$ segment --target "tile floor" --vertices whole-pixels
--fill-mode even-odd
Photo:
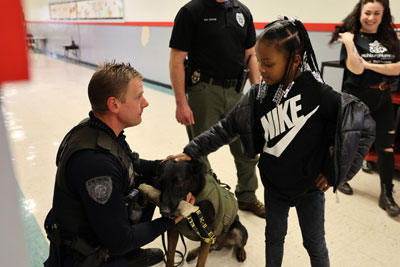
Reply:
[[[41,266],[40,262],[47,256],[48,247],[43,234],[43,223],[52,201],[52,193],[56,168],[55,163],[56,150],[67,131],[87,115],[90,107],[87,97],[87,84],[94,70],[39,54],[31,54],[31,81],[5,84],[1,91],[2,107],[13,157],[14,166],[18,182],[24,202],[25,217],[30,219],[25,220],[32,266]],[[368,174],[360,172],[351,183],[355,192],[352,197],[341,194],[337,196],[330,191],[326,195],[326,236],[332,267],[400,267],[400,217],[390,218],[377,205],[379,194],[379,179],[377,174]],[[142,125],[126,130],[128,143],[145,159],[160,159],[170,154],[180,153],[187,142],[186,130],[175,121],[175,104],[172,91],[145,83],[145,96],[150,104],[144,111]],[[238,211],[243,223],[249,231],[249,240],[247,246],[247,260],[243,263],[238,263],[235,259],[232,250],[225,249],[218,252],[213,252],[208,256],[207,266],[231,266],[256,267],[265,266],[264,253],[264,233],[265,221],[246,212]],[[308,256],[303,246],[295,209],[290,212],[288,233],[286,239],[283,266],[288,267],[310,266]],[[235,168],[227,146],[209,156],[214,170],[223,181],[234,187],[236,181]],[[395,181],[395,199],[400,204],[400,182]],[[162,247],[160,237],[148,247]],[[263,189],[261,183],[256,195],[263,200]],[[197,244],[187,241],[188,249],[193,248]],[[193,262],[183,266],[196,266]],[[180,243],[178,249],[184,249]]]

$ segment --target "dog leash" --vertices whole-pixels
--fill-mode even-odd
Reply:
[[[210,229],[205,221],[204,217],[200,210],[200,209],[195,212],[198,217],[200,223],[202,228],[206,234],[206,236],[201,235],[201,234],[194,221],[191,215],[190,215],[187,217],[186,218],[188,222],[192,228],[201,239],[205,242],[210,244],[214,244],[216,240],[216,236],[215,235]]]
[[[181,257],[181,260],[177,263],[174,262],[174,267],[177,267],[183,264],[184,259],[186,255],[187,251],[186,243],[185,243],[183,235],[179,233],[181,239],[184,246],[184,253],[181,252],[177,250],[174,252],[177,254]],[[164,258],[164,262],[166,263],[166,259],[167,251],[165,243],[165,231],[162,235],[162,243],[164,250],[165,254]]]
[[[210,229],[205,220],[203,215],[199,209],[195,213],[198,217],[198,219],[202,228],[206,234],[206,236],[201,235],[201,234],[194,221],[191,214],[185,219],[187,220],[189,224],[198,236],[205,242],[211,244],[215,244],[216,240],[216,236],[215,235]],[[174,266],[176,267],[180,266],[183,262],[186,255],[187,251],[186,243],[185,243],[183,235],[180,233],[180,237],[184,246],[184,253],[181,252],[177,250],[176,249],[175,253],[181,256],[181,261],[177,263],[174,262]],[[165,243],[165,233],[163,233],[162,238],[162,242],[165,253],[166,256],[167,252],[167,251]],[[166,262],[165,256],[164,258],[164,262]]]

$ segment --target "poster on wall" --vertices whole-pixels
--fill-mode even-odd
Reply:
[[[75,1],[71,2],[53,3],[49,3],[50,14],[50,18],[53,19],[77,19],[77,14],[76,9],[77,11],[77,6]]]
[[[81,1],[77,2],[77,13],[79,19],[123,19],[123,4],[121,0],[90,0],[88,1]]]
[[[62,19],[123,19],[124,13],[123,0],[83,0],[79,1],[62,2],[54,3],[49,4],[50,12],[50,17],[55,20]]]

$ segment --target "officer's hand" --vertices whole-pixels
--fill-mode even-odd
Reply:
[[[177,105],[176,110],[176,118],[178,122],[186,126],[195,124],[194,120],[193,113],[187,102],[183,102],[185,103],[179,104]]]
[[[191,192],[190,191],[187,195],[187,197],[186,201],[192,205],[194,205],[195,201],[195,197],[193,196]]]
[[[326,192],[330,187],[326,178],[323,174],[320,174],[316,181],[316,185],[321,191]]]
[[[162,161],[163,163],[169,160],[173,160],[172,159],[176,161],[176,162],[183,161],[190,161],[192,160],[190,156],[184,153],[180,153],[182,154],[172,155],[171,155],[166,158]]]
[[[193,196],[191,192],[190,191],[187,195],[187,196],[186,200],[189,204],[194,205],[195,201],[195,197]],[[175,219],[175,224],[179,223],[183,218],[183,216],[180,216]]]

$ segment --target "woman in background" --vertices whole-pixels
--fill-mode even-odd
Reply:
[[[378,205],[391,216],[396,216],[400,213],[400,209],[393,198],[392,193],[393,189],[394,159],[394,143],[395,135],[393,106],[391,102],[391,87],[400,74],[400,49],[389,6],[389,0],[359,0],[354,9],[343,21],[343,25],[333,32],[330,44],[337,40],[343,43],[339,60],[345,67],[344,91],[357,97],[361,100],[370,108],[371,114],[376,122],[376,137],[375,146],[378,156],[378,165],[381,184],[381,192]],[[353,194],[351,186],[347,183],[338,189],[345,194]]]

